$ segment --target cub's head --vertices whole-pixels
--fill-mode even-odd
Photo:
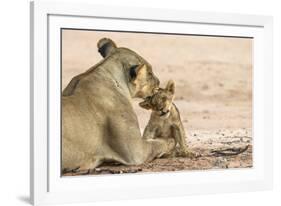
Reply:
[[[152,109],[152,110],[157,112],[158,115],[164,118],[165,118],[169,117],[170,111],[173,101],[175,94],[175,85],[174,81],[170,80],[164,89],[163,88],[155,89],[155,93],[151,96],[147,97],[144,101],[139,103],[140,107],[144,108],[148,110]]]

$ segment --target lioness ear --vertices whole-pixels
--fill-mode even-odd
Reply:
[[[148,110],[151,109],[151,106],[149,102],[145,100],[145,101],[139,103],[139,106],[143,108]]]
[[[145,64],[140,64],[142,65],[135,65],[130,67],[129,72],[130,80],[133,81],[134,81],[139,78],[144,77],[145,77],[145,76],[147,69],[147,68]]]
[[[175,92],[175,84],[173,80],[169,80],[166,86],[166,90],[172,93],[173,95]]]
[[[117,47],[115,43],[111,39],[107,38],[103,38],[99,40],[97,44],[98,50],[102,57],[104,57],[104,58],[108,56],[113,53],[116,49]]]

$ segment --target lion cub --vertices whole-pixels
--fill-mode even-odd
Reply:
[[[176,106],[173,101],[175,94],[175,83],[171,80],[167,83],[166,88],[158,88],[152,96],[146,98],[143,102],[139,103],[140,107],[144,108],[148,110],[152,109],[152,111],[149,122],[144,131],[143,138],[149,139],[158,138],[174,138],[177,144],[173,153],[172,156],[186,156],[193,157],[193,153],[189,152],[186,144],[184,127],[181,121],[180,114]]]

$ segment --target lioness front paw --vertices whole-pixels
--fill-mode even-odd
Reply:
[[[168,141],[168,151],[171,151],[175,148],[176,144],[175,140],[172,138],[170,138],[166,141]]]
[[[184,151],[179,151],[177,155],[177,156],[191,158],[191,159],[200,157],[200,154],[193,152],[191,152],[187,150],[182,150]]]

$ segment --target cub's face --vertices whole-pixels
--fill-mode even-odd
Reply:
[[[169,117],[171,108],[173,102],[175,91],[175,86],[174,82],[170,80],[167,85],[165,89],[161,88],[160,87],[157,91],[156,89],[155,92],[152,96],[147,97],[143,102],[139,103],[139,104],[142,108],[149,109],[147,110],[151,109],[156,112],[160,117],[165,118]]]

